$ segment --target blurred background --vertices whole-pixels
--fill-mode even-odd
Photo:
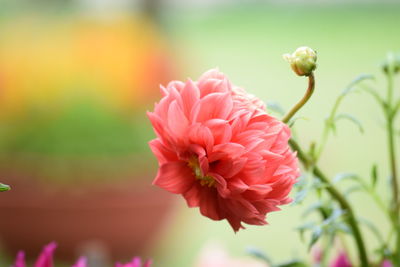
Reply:
[[[215,222],[201,216],[197,209],[188,209],[181,197],[172,195],[150,185],[157,171],[157,164],[146,143],[155,136],[145,114],[160,97],[159,86],[173,79],[184,80],[188,77],[195,79],[208,69],[218,67],[235,83],[266,101],[276,101],[287,109],[302,96],[307,81],[294,75],[281,55],[305,44],[318,51],[317,88],[312,100],[303,110],[301,115],[308,119],[297,122],[297,134],[305,145],[320,138],[324,119],[329,112],[335,98],[352,79],[362,72],[376,75],[376,85],[384,90],[385,82],[380,73],[379,65],[389,51],[400,52],[400,5],[398,1],[326,0],[110,0],[0,0],[0,181],[12,185],[12,191],[0,194],[0,266],[9,266],[18,250],[24,249],[31,261],[50,240],[58,242],[56,257],[59,264],[71,264],[78,255],[86,255],[100,267],[116,260],[127,260],[135,255],[153,259],[155,267],[196,266],[216,245],[227,254],[246,258],[246,247],[257,247],[278,261],[297,257],[308,258],[307,246],[303,245],[294,228],[303,222],[301,216],[304,206],[288,205],[281,212],[269,214],[269,225],[263,227],[249,226],[235,235],[226,221]],[[330,175],[347,170],[369,176],[369,166],[375,162],[381,165],[380,177],[386,177],[386,146],[381,114],[373,101],[367,95],[357,94],[346,99],[342,109],[358,117],[365,127],[363,136],[348,122],[341,123],[337,136],[331,139],[322,157],[321,165]],[[383,229],[387,226],[379,209],[373,205],[365,205],[367,197],[355,193],[350,200],[355,202],[357,214],[374,220],[377,227]],[[382,178],[379,191],[387,195],[386,178]],[[371,249],[375,241],[364,228]],[[312,196],[304,202],[313,202]]]

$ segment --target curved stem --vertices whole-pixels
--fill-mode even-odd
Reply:
[[[324,173],[320,170],[318,166],[312,166],[313,173],[319,180],[327,185],[326,189],[331,196],[336,200],[342,209],[346,212],[347,218],[346,222],[352,231],[354,236],[355,242],[358,250],[360,262],[362,267],[369,267],[367,254],[362,235],[357,223],[354,213],[352,208],[343,195],[337,190]],[[293,150],[297,151],[297,155],[300,160],[307,169],[312,163],[306,154],[300,147],[292,138],[289,143]]]
[[[313,93],[315,86],[315,79],[313,73],[311,73],[308,77],[308,87],[306,92],[302,99],[286,114],[282,120],[285,124],[286,123],[294,116],[297,111],[301,109],[304,104],[306,103]]]

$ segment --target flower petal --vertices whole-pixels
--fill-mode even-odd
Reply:
[[[34,267],[53,267],[53,255],[57,245],[55,242],[52,242],[50,243],[44,247],[39,257],[35,263]]]
[[[185,193],[192,185],[195,179],[190,168],[189,168],[185,162],[179,162],[170,162],[162,164],[159,169],[157,176],[153,182],[153,184],[158,186],[172,193],[179,194]]]

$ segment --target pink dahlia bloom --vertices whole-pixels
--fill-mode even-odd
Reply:
[[[266,225],[266,213],[279,210],[278,205],[288,204],[291,200],[288,195],[299,174],[297,158],[288,145],[290,130],[284,123],[266,113],[264,104],[257,98],[246,93],[243,89],[233,86],[223,74],[216,70],[210,70],[201,76],[197,83],[189,80],[185,83],[177,81],[170,82],[166,88],[162,87],[163,98],[148,115],[158,138],[148,143],[159,162],[159,171],[153,183],[173,193],[182,195],[186,200],[189,207],[199,207],[201,214],[214,220],[226,219],[236,232],[242,227],[242,222],[255,225]]]

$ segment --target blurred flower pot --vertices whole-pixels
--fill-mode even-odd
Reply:
[[[134,171],[125,174],[124,179],[109,180],[100,182],[89,180],[73,183],[50,183],[36,177],[32,168],[23,169],[14,167],[18,164],[7,162],[1,168],[1,177],[5,177],[3,181],[12,185],[12,191],[0,195],[0,237],[6,250],[13,255],[20,249],[24,249],[29,257],[35,257],[43,245],[53,240],[58,243],[57,258],[69,260],[75,257],[85,243],[95,241],[103,247],[110,258],[115,259],[122,259],[129,258],[133,255],[144,255],[156,239],[168,217],[172,202],[169,194],[151,185],[152,175],[147,172]],[[75,169],[75,174],[84,171]]]

